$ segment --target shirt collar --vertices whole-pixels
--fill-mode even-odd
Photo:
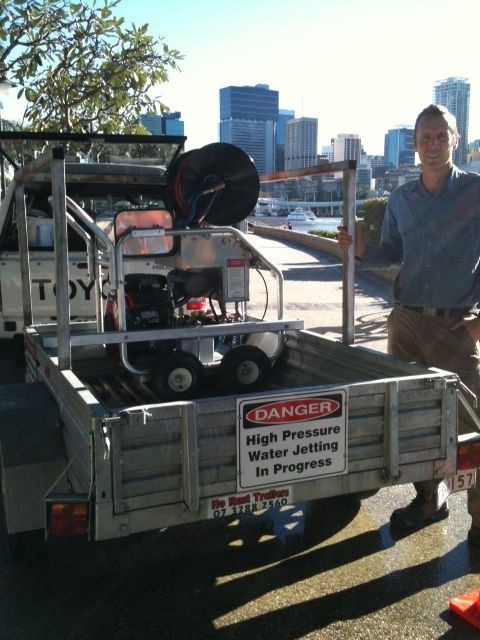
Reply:
[[[456,184],[461,175],[463,175],[465,172],[459,169],[457,166],[453,165],[451,170],[450,173],[449,178],[445,186],[449,189],[453,188]]]
[[[447,180],[440,191],[450,190],[456,186],[461,175],[465,173],[465,172],[459,169],[456,165],[452,165],[452,167],[449,173],[449,176]],[[421,176],[418,179],[412,182],[412,192],[415,192],[424,194],[426,193],[422,183]]]

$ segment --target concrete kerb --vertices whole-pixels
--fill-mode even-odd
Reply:
[[[282,228],[251,224],[253,234],[291,242],[333,255],[341,261],[343,258],[343,252],[335,239],[327,238],[307,233],[298,232]],[[391,269],[374,269],[369,271],[389,282],[393,282],[398,274],[398,269],[395,268]]]

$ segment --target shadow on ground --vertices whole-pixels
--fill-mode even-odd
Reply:
[[[1,638],[13,637],[17,640],[36,638],[83,640],[102,638],[128,639],[143,638],[204,638],[217,636],[213,621],[236,608],[267,594],[272,590],[342,564],[359,553],[356,543],[343,546],[336,554],[335,545],[329,546],[318,556],[310,549],[327,540],[351,521],[358,514],[359,504],[352,499],[318,501],[291,506],[288,517],[273,511],[259,516],[227,521],[208,521],[196,525],[179,527],[105,543],[90,543],[80,540],[63,540],[45,545],[40,536],[32,534],[24,535],[24,553],[13,558],[1,553],[2,585],[9,593],[8,604],[0,603]],[[364,547],[377,547],[381,540],[377,535],[364,540]],[[246,637],[267,637],[262,631]],[[302,560],[303,552],[310,555]]]
[[[440,566],[448,561],[445,555],[414,566],[362,581],[359,585],[334,591],[328,590],[328,573],[340,568],[348,571],[351,564],[395,545],[396,541],[390,534],[388,525],[344,539],[329,539],[356,516],[359,506],[351,501],[326,500],[303,506],[304,528],[301,534],[278,536],[267,542],[261,542],[266,530],[271,532],[271,526],[260,520],[253,527],[251,519],[229,523],[211,522],[191,527],[182,527],[110,543],[89,544],[64,542],[47,554],[34,545],[20,564],[4,566],[2,584],[13,596],[8,607],[0,602],[3,632],[19,640],[47,637],[51,640],[112,638],[116,640],[157,638],[168,639],[204,639],[273,638],[293,640],[327,627],[332,623],[360,618],[464,575],[468,564],[480,568],[479,559],[450,562],[451,573],[443,574]],[[302,582],[323,574],[325,578],[317,598],[301,598]],[[297,586],[300,591],[288,604],[274,596],[280,590]],[[453,632],[444,638],[460,638],[453,629],[463,631],[462,622],[448,619]],[[463,542],[448,553],[467,558]],[[243,545],[231,544],[242,539]]]

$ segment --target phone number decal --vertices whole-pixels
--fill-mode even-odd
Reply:
[[[291,487],[280,487],[273,489],[261,490],[257,490],[246,493],[210,498],[207,501],[207,517],[214,519],[232,515],[237,515],[265,510],[272,508],[279,508],[292,503],[292,491]]]

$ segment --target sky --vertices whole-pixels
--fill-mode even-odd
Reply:
[[[178,49],[184,56],[179,71],[170,71],[168,82],[157,87],[154,93],[174,111],[180,111],[185,124],[186,148],[191,149],[218,141],[219,89],[224,86],[265,84],[279,92],[279,108],[294,109],[296,116],[318,117],[319,149],[339,133],[359,134],[367,154],[383,154],[384,133],[397,125],[413,125],[417,113],[432,101],[432,92],[435,81],[451,76],[466,77],[471,83],[469,141],[480,138],[480,44],[478,38],[480,0],[271,0],[121,0],[115,11],[137,25],[148,23],[153,36],[162,36],[171,49]],[[15,110],[14,99],[4,99],[4,118],[11,118]]]

